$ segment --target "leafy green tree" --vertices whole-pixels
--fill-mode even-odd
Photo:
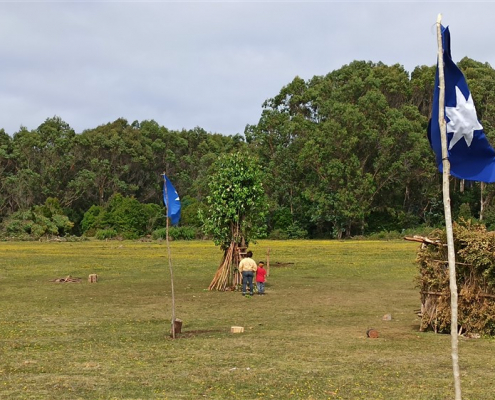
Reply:
[[[317,123],[315,113],[307,107],[311,104],[311,98],[303,79],[296,77],[291,83],[283,88],[279,94],[272,99],[268,99],[263,105],[263,111],[258,125],[247,125],[245,132],[246,140],[252,150],[258,155],[264,171],[264,185],[269,203],[270,221],[276,221],[279,207],[290,211],[291,222],[285,226],[287,227],[297,220],[307,228],[306,219],[307,204],[301,194],[304,190],[307,177],[298,162],[299,155],[308,136]],[[286,229],[279,227],[270,224],[270,229]]]
[[[431,185],[434,167],[434,159],[425,136],[427,121],[411,103],[411,88],[408,74],[401,65],[387,66],[382,63],[356,61],[323,77],[317,76],[306,82],[297,77],[276,96],[265,102],[259,125],[246,127],[246,140],[266,161],[266,181],[272,214],[276,215],[278,208],[288,208],[298,224],[310,231],[313,236],[330,235],[338,237],[365,233],[370,215],[377,212],[397,217],[418,212],[423,206],[415,193],[422,193],[424,184]]]
[[[210,192],[207,198],[207,212],[203,217],[205,233],[212,236],[215,243],[225,250],[233,243],[247,246],[249,242],[264,235],[266,231],[266,223],[265,219],[267,205],[262,182],[262,172],[255,158],[243,153],[234,153],[222,156],[212,165],[212,173],[209,179],[209,186]]]

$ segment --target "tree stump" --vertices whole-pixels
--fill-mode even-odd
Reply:
[[[97,274],[90,274],[88,277],[88,282],[91,283],[95,283],[97,282],[98,278]]]
[[[368,329],[367,333],[367,337],[372,338],[378,338],[379,336],[378,331],[374,329]]]

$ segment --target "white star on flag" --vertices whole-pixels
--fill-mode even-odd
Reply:
[[[449,146],[450,151],[456,143],[457,143],[463,136],[469,148],[473,139],[474,131],[483,129],[482,125],[478,122],[477,114],[471,94],[470,93],[467,101],[458,86],[455,87],[456,95],[456,107],[445,107],[445,111],[447,116],[450,120],[447,125],[447,131],[454,133]]]

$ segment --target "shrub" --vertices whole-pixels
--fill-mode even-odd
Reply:
[[[192,227],[170,227],[169,230],[169,238],[172,240],[193,240],[198,238],[198,233],[196,229]],[[161,239],[166,239],[166,228],[162,228],[157,230],[152,233],[152,237],[154,240]]]
[[[2,222],[2,230],[6,236],[12,237],[24,240],[27,239],[38,239],[44,236],[62,236],[68,234],[74,225],[63,212],[58,203],[58,199],[48,198],[44,206],[36,206],[29,210],[25,211],[19,211],[11,215]]]
[[[99,206],[93,206],[85,213],[81,223],[83,233],[87,236],[94,236],[98,230],[114,230],[119,235],[126,239],[135,239],[150,233],[155,229],[165,223],[165,212],[163,208],[155,204],[142,204],[133,197],[125,197],[119,194],[115,194],[110,200],[108,204],[103,207]]]
[[[94,205],[85,213],[81,222],[81,226],[82,232],[88,236],[94,236],[97,229],[101,228],[104,224],[104,220],[105,212],[103,207]]]
[[[283,229],[275,229],[269,233],[269,238],[276,240],[297,239],[304,239],[308,238],[308,231],[306,230],[296,223],[292,223]]]
[[[95,234],[96,239],[102,240],[111,239],[117,237],[117,231],[113,229],[104,229],[102,230],[97,230]]]

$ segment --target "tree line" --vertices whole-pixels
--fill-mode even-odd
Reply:
[[[332,72],[306,80],[296,77],[277,94],[263,103],[258,124],[246,126],[244,133],[230,136],[207,132],[199,127],[189,130],[170,130],[152,120],[128,122],[125,118],[77,133],[58,115],[48,119],[33,131],[22,127],[12,135],[0,129],[0,216],[2,237],[35,236],[41,234],[112,236],[122,234],[134,237],[150,234],[164,227],[161,173],[167,173],[182,198],[182,220],[177,235],[195,236],[200,234],[204,221],[200,216],[208,213],[209,179],[218,172],[220,156],[236,153],[255,159],[261,173],[267,208],[265,223],[267,236],[282,238],[339,238],[441,225],[443,221],[441,177],[436,168],[434,156],[427,139],[426,130],[431,111],[435,66],[417,66],[411,74],[400,65],[355,61]],[[485,133],[492,143],[495,135],[495,70],[488,64],[464,58],[458,64],[466,77]],[[492,186],[452,179],[452,201],[454,217],[475,218],[495,226]]]

